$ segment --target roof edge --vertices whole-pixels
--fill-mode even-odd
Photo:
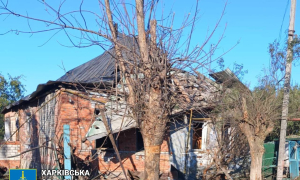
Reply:
[[[51,81],[51,80],[46,83],[42,84],[39,84],[34,92],[11,104],[3,108],[0,112],[2,114],[4,114],[13,108],[17,107],[27,102],[29,102],[36,97],[42,92],[46,90],[47,88],[52,89],[56,88],[60,85],[67,83],[81,84],[82,85],[89,86],[87,85],[95,86],[95,83],[104,83],[107,85],[105,86],[113,84],[111,82],[115,80],[115,77],[103,77],[103,79],[106,79],[99,82],[90,83],[80,82],[76,82],[58,81]]]

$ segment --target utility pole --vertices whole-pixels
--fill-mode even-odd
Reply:
[[[286,134],[287,122],[288,115],[289,95],[290,88],[291,70],[293,58],[293,54],[291,42],[293,41],[294,31],[295,18],[296,4],[296,0],[291,0],[290,17],[289,27],[288,36],[288,45],[287,49],[286,66],[285,72],[284,91],[282,107],[282,116],[281,120],[280,137],[279,146],[278,159],[277,176],[277,180],[282,180],[283,178],[284,159],[285,149]]]

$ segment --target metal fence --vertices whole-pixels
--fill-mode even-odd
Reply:
[[[262,169],[262,173],[263,179],[267,180],[271,180],[276,179],[277,160],[277,152],[276,150],[277,142],[269,142],[264,144],[265,152],[263,156]]]
[[[263,179],[267,180],[271,180],[276,179],[276,171],[277,167],[276,165],[277,161],[277,157],[271,157],[269,158],[264,158],[262,164],[262,171]]]

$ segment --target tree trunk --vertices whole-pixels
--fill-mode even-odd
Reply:
[[[149,146],[145,146],[145,161],[144,176],[145,180],[157,180],[159,179],[160,169],[160,155],[161,145],[153,145]]]
[[[153,118],[148,118],[147,121],[143,122],[143,124],[141,129],[143,137],[145,153],[145,160],[144,175],[144,179],[147,180],[157,180],[159,179],[160,169],[160,157],[161,147],[165,134],[166,120],[159,120],[155,118],[156,117],[154,114],[151,116],[147,116]],[[154,108],[152,109],[156,109],[158,108]]]
[[[249,121],[248,111],[247,107],[246,100],[245,98],[242,98],[242,105],[244,120],[245,122],[239,124],[239,126],[247,138],[250,148],[251,161],[250,176],[250,180],[262,180],[262,173],[261,175],[262,167],[262,159],[264,152],[264,141],[270,130],[271,132],[272,128],[267,128],[264,132],[259,134],[259,129],[258,124],[254,125],[250,122]],[[259,125],[262,126],[264,125]]]
[[[160,169],[160,156],[161,146],[163,142],[163,140],[165,136],[165,131],[166,125],[168,118],[164,115],[162,115],[161,118],[158,118],[158,114],[164,114],[161,109],[159,105],[159,96],[156,95],[158,94],[152,94],[149,105],[150,104],[151,104],[149,109],[145,117],[146,119],[142,122],[141,127],[141,132],[143,136],[143,139],[145,151],[145,163],[144,176],[145,180],[157,180],[159,179]]]
[[[263,140],[257,137],[255,137],[253,142],[250,145],[251,164],[250,175],[250,180],[262,180],[262,159],[264,152]]]

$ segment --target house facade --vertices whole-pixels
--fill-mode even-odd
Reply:
[[[144,172],[145,154],[143,148],[143,140],[135,121],[130,115],[130,108],[126,108],[126,102],[122,92],[123,88],[116,81],[117,74],[111,52],[105,53],[88,62],[73,69],[56,81],[50,81],[37,87],[35,92],[2,110],[5,118],[5,142],[1,143],[0,154],[0,164],[8,168],[32,168],[37,169],[37,174],[41,178],[41,171],[51,169],[59,170],[65,168],[66,146],[70,147],[70,155],[71,169],[89,170],[91,179],[102,176],[118,179],[124,178],[121,162],[126,171],[137,173]],[[189,111],[175,110],[178,115],[176,119],[169,123],[161,149],[160,156],[160,170],[162,179],[178,179],[181,174],[188,175],[189,179],[197,179],[200,171],[211,161],[207,149],[215,143],[214,132],[210,125],[208,117],[191,107]],[[214,97],[209,92],[215,90],[216,83],[208,79],[199,84],[196,79],[186,73],[182,73],[179,80],[188,93],[199,99],[198,107],[209,112],[212,107],[209,103]],[[121,158],[120,162],[109,138],[107,129],[104,125],[100,110],[106,108],[105,115],[109,128],[112,133]],[[70,128],[67,134],[69,141],[65,143],[65,133],[64,124]]]

